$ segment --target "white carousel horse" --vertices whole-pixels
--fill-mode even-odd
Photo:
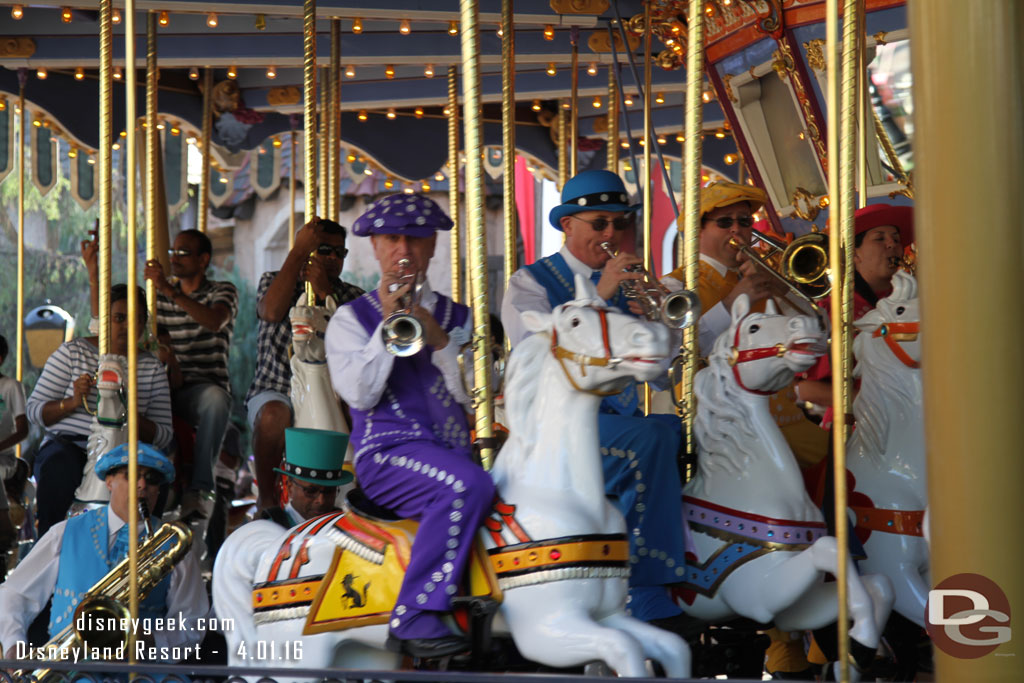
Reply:
[[[893,293],[879,301],[876,308],[854,323],[860,331],[852,345],[858,362],[854,373],[861,377],[860,390],[853,404],[856,427],[847,444],[847,468],[855,478],[849,502],[867,557],[860,565],[865,571],[887,575],[894,585],[896,611],[922,627],[930,582],[928,549],[924,534],[924,517],[927,501],[922,399],[923,395],[920,369],[919,310],[916,279],[902,271],[893,276]]]
[[[795,458],[769,412],[769,396],[789,384],[795,373],[808,369],[824,350],[824,334],[811,316],[780,316],[771,300],[763,313],[752,313],[746,295],[739,296],[733,306],[731,326],[716,342],[706,367],[696,377],[698,466],[696,475],[684,488],[684,518],[689,526],[696,559],[689,555],[683,588],[676,593],[688,614],[712,623],[739,616],[774,625],[785,631],[815,630],[835,622],[838,609],[836,583],[825,583],[825,572],[837,574],[836,538],[827,535],[823,516],[807,495]],[[862,658],[873,656],[892,604],[892,589],[886,577],[859,576],[851,560],[848,565],[848,589],[852,639],[859,644]]]
[[[605,498],[596,419],[602,391],[619,389],[631,379],[648,380],[663,372],[670,347],[666,328],[606,308],[589,281],[577,277],[576,290],[581,296],[547,314],[530,311],[523,316],[533,334],[512,353],[506,396],[511,432],[492,472],[501,498],[480,536],[502,596],[494,631],[510,633],[522,655],[541,664],[563,667],[601,660],[623,677],[647,676],[646,658],[659,660],[670,677],[687,677],[690,672],[690,650],[682,638],[626,615],[628,548],[624,518]],[[317,518],[284,533],[271,522],[253,522],[228,537],[214,567],[213,600],[218,617],[235,619],[235,630],[225,633],[232,664],[244,663],[237,655],[243,645],[250,650],[260,641],[296,640],[305,634],[301,662],[296,658],[264,662],[283,667],[396,668],[399,656],[383,652],[389,617],[401,578],[369,573],[374,563],[386,565],[395,545],[375,545],[372,536],[391,533],[399,545],[409,543],[398,523],[368,533],[367,518],[346,510]],[[317,619],[325,604],[333,604],[336,624],[339,610],[355,615],[383,595],[371,624],[330,631],[330,615]],[[345,560],[344,579],[319,581]]]
[[[123,380],[125,372],[125,357],[113,354],[100,355],[96,378],[97,404],[87,444],[87,460],[83,470],[82,481],[75,493],[75,503],[71,511],[76,511],[94,503],[106,503],[109,499],[109,492],[104,482],[95,477],[94,467],[100,457],[117,446],[127,442],[126,407],[122,396]]]

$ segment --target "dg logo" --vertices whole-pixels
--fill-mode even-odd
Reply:
[[[1001,644],[1011,641],[1010,606],[1007,597],[1001,588],[993,581],[981,575],[970,573],[962,573],[947,578],[930,591],[926,609],[926,628],[934,644],[949,655],[964,659],[972,659],[982,657],[992,652]]]

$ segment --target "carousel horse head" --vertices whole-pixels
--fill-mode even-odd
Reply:
[[[710,360],[728,363],[739,387],[752,393],[769,395],[782,389],[792,381],[794,374],[808,370],[826,350],[825,334],[820,328],[816,319],[807,315],[782,316],[771,299],[766,300],[765,313],[751,312],[748,296],[741,294],[734,302],[731,313],[732,321],[729,329],[717,339]]]
[[[327,325],[336,308],[333,298],[328,297],[324,306],[310,306],[300,303],[293,306],[289,313],[289,318],[291,323],[293,354],[303,362],[325,362],[324,338]],[[300,301],[305,301],[303,296]]]
[[[905,271],[898,271],[892,278],[893,292],[888,296],[879,300],[877,306],[854,323],[860,333],[854,341],[854,353],[859,361],[855,374],[859,376],[865,363],[898,369],[900,365],[913,369],[919,368],[921,349],[919,331],[920,314],[916,279]]]

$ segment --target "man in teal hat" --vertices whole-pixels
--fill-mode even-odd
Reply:
[[[285,432],[286,449],[282,468],[275,467],[274,471],[285,476],[285,488],[289,497],[283,508],[268,508],[266,517],[290,529],[306,520],[338,509],[336,499],[339,486],[351,482],[353,477],[349,471],[342,469],[343,462],[348,442],[348,435],[333,431],[304,428],[287,428]]]
[[[50,638],[72,622],[75,609],[88,590],[127,555],[129,490],[133,483],[128,480],[128,446],[123,444],[102,456],[95,466],[96,476],[105,482],[110,492],[110,503],[53,525],[0,587],[0,641],[7,659],[16,659],[19,644],[25,645],[27,628],[52,597],[49,630]],[[152,646],[182,653],[192,647],[196,652],[205,632],[197,621],[208,614],[209,605],[196,554],[193,549],[139,605],[139,615],[143,632],[153,624],[184,621],[186,629],[152,630]],[[161,485],[174,479],[174,467],[160,450],[148,444],[138,443],[138,500],[153,510]],[[142,543],[143,523],[140,519],[138,532]],[[154,517],[151,521],[154,530],[159,523]],[[153,621],[166,616],[167,621]]]
[[[678,632],[683,627],[680,610],[671,599],[665,586],[680,581],[685,563],[682,527],[681,488],[677,459],[681,436],[681,423],[673,416],[659,415],[643,416],[638,409],[637,388],[634,383],[619,395],[604,398],[598,420],[607,494],[613,495],[630,531],[630,591],[628,608],[634,617]],[[574,278],[577,273],[595,283],[599,295],[610,305],[628,313],[639,314],[637,303],[628,301],[621,288],[625,282],[643,277],[626,269],[643,261],[622,247],[638,206],[630,204],[621,178],[606,170],[591,170],[578,173],[562,187],[562,203],[550,210],[550,223],[565,234],[565,243],[559,251],[513,273],[502,304],[502,322],[513,346],[529,334],[520,316],[526,310],[550,313],[554,307],[575,298]]]

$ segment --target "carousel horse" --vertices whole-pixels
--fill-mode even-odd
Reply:
[[[879,301],[876,308],[854,323],[860,331],[854,342],[853,349],[858,362],[854,373],[861,378],[860,390],[852,407],[857,426],[847,444],[847,469],[853,476],[849,505],[855,517],[856,532],[864,546],[867,557],[860,565],[866,571],[883,574],[893,582],[895,591],[894,610],[924,628],[925,608],[930,584],[928,547],[924,535],[924,516],[927,503],[926,475],[922,403],[923,394],[920,370],[919,310],[916,279],[900,270],[893,278],[893,293]]]
[[[496,633],[509,633],[523,656],[546,666],[567,667],[601,660],[621,676],[648,676],[647,658],[658,660],[671,678],[690,674],[690,649],[680,637],[626,615],[628,548],[624,518],[605,497],[598,439],[597,414],[602,395],[619,390],[632,379],[647,381],[664,372],[663,362],[669,354],[668,329],[607,308],[589,281],[576,277],[578,297],[549,313],[529,312],[522,314],[533,335],[518,345],[509,363],[506,397],[511,433],[491,472],[499,494],[490,517],[486,519],[467,573],[468,592],[502,601],[493,627]],[[218,617],[235,619],[235,630],[225,633],[232,664],[244,663],[238,653],[264,642],[304,641],[300,660],[279,651],[271,665],[393,669],[401,660],[383,649],[415,524],[408,520],[385,522],[347,506],[342,511],[321,516],[283,533],[275,523],[257,521],[245,526],[227,539],[214,566],[213,601]]]
[[[73,513],[95,503],[106,503],[109,499],[109,493],[104,482],[94,475],[94,467],[100,457],[117,446],[127,442],[126,408],[123,395],[123,379],[125,372],[125,360],[123,356],[112,354],[100,355],[96,379],[97,403],[87,444],[87,460],[84,467],[81,483],[75,493],[75,501],[72,508]]]
[[[809,499],[795,458],[769,412],[769,396],[790,384],[795,373],[808,369],[825,350],[825,336],[811,316],[780,316],[773,302],[767,301],[765,313],[751,312],[748,298],[741,294],[733,304],[731,327],[717,339],[706,368],[697,373],[695,391],[698,405],[695,426],[698,449],[697,474],[684,487],[684,518],[689,532],[686,576],[675,594],[688,615],[710,622],[720,622],[739,616],[790,631],[815,630],[835,623],[838,611],[836,582],[825,583],[825,573],[837,574],[837,545],[834,537],[828,536],[822,513]],[[859,576],[851,560],[847,566],[849,605],[852,620],[851,651],[860,667],[871,663],[892,604],[892,589],[886,577]]]

